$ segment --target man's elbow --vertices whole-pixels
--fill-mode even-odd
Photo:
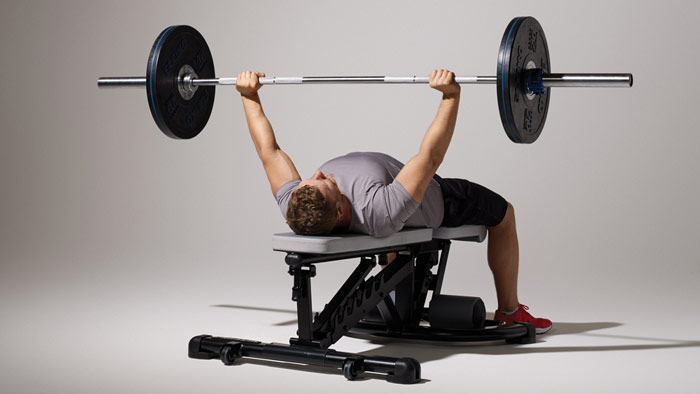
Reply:
[[[431,157],[431,166],[436,170],[442,163],[444,159],[444,154],[433,154]]]
[[[434,152],[425,152],[425,154],[420,154],[417,156],[421,157],[424,166],[429,169],[433,171],[433,172],[437,170],[440,165],[441,165],[444,158],[444,155]]]
[[[258,150],[258,154],[264,166],[271,162],[278,160],[281,149],[275,143],[275,146],[262,147]]]

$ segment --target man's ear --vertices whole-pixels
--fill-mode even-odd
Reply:
[[[341,208],[341,204],[339,203],[337,203],[336,206],[336,211],[337,219],[339,222],[342,218],[343,220],[343,213]]]

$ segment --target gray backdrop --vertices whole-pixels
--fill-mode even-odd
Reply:
[[[196,375],[214,373],[228,383],[250,371],[275,377],[275,369],[245,365],[236,370],[186,359],[183,348],[190,336],[206,332],[284,342],[294,327],[258,338],[265,316],[235,314],[247,307],[293,310],[283,256],[270,250],[270,234],[286,230],[249,137],[240,100],[234,88],[219,88],[211,121],[199,137],[189,141],[171,141],[156,129],[142,89],[97,90],[97,76],[142,75],[153,39],[169,24],[188,24],[197,28],[209,42],[219,76],[233,76],[246,69],[265,71],[268,76],[323,75],[424,75],[434,68],[448,68],[460,75],[494,75],[498,46],[507,22],[516,15],[535,15],[545,29],[555,72],[632,72],[636,78],[633,89],[560,89],[553,92],[547,124],[535,145],[512,145],[501,128],[494,86],[464,86],[456,132],[439,175],[467,177],[496,190],[515,205],[521,244],[521,299],[537,313],[559,322],[610,322],[632,328],[628,335],[694,340],[700,292],[698,181],[698,43],[696,24],[699,2],[536,1],[466,2],[271,2],[10,1],[5,1],[0,18],[0,131],[0,293],[1,331],[0,380],[17,392],[136,391],[214,391]],[[440,95],[426,86],[284,86],[262,88],[261,99],[280,143],[306,178],[326,159],[351,151],[372,150],[388,152],[404,162],[414,155],[439,103]],[[455,246],[446,291],[480,294],[491,311],[497,305],[485,259],[485,246]],[[324,265],[314,296],[329,296],[350,266]],[[645,367],[671,364],[670,371],[689,368],[668,355],[663,363],[652,355]],[[639,388],[664,387],[666,380],[646,376]],[[683,379],[671,378],[680,390],[698,379],[688,370]],[[285,384],[274,379],[262,380],[262,392]],[[177,359],[178,370],[161,365],[162,358]],[[238,307],[227,310],[209,307],[222,304]]]

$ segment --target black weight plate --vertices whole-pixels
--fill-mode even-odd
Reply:
[[[198,135],[205,126],[213,109],[215,90],[213,86],[199,86],[193,97],[188,100],[181,95],[178,86],[178,76],[182,67],[187,64],[192,68],[199,78],[215,78],[213,61],[209,48],[201,34],[190,26],[181,25],[168,27],[156,39],[149,56],[146,75],[146,87],[150,110],[157,125],[167,136],[177,139],[189,139]]]
[[[503,126],[509,138],[515,143],[532,143],[539,137],[545,122],[551,93],[551,89],[545,88],[545,92],[539,95],[527,94],[522,70],[529,68],[542,68],[545,73],[550,73],[551,67],[547,42],[542,28],[534,17],[519,17],[513,19],[508,25],[503,36],[499,51],[497,69],[497,92],[499,111]]]

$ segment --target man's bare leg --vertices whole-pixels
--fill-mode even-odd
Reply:
[[[487,255],[489,266],[493,274],[497,294],[498,304],[498,310],[505,312],[509,312],[515,310],[519,304],[517,293],[517,286],[519,262],[519,251],[514,212],[513,206],[509,202],[505,216],[500,224],[492,227],[488,227],[488,248]]]
[[[519,306],[519,302],[517,294],[517,284],[519,264],[519,248],[516,229],[514,210],[512,205],[508,203],[506,214],[503,220],[497,225],[492,227],[488,227],[488,247],[487,256],[490,268],[493,274],[497,294],[498,304],[498,309],[505,312],[509,312],[514,310]],[[387,254],[388,262],[392,262],[396,256],[395,252]]]

